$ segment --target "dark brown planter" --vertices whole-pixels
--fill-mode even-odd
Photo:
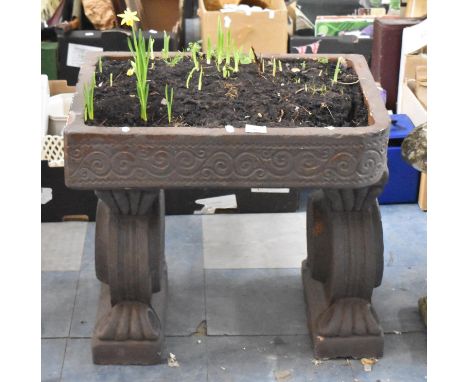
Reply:
[[[96,258],[97,277],[109,286],[111,304],[101,308],[100,319],[96,325],[93,343],[94,363],[135,363],[148,364],[160,361],[163,333],[161,312],[156,313],[151,304],[152,294],[164,289],[165,270],[163,237],[164,217],[162,203],[164,189],[201,187],[226,188],[275,187],[308,188],[318,189],[311,195],[307,215],[308,257],[302,264],[309,327],[317,358],[348,357],[381,357],[383,352],[383,333],[371,304],[372,290],[380,284],[383,270],[383,250],[382,229],[378,204],[376,199],[387,179],[387,146],[390,120],[364,57],[357,55],[341,55],[355,68],[369,109],[369,125],[365,127],[342,127],[331,130],[323,128],[270,128],[267,134],[248,134],[239,129],[229,134],[223,128],[155,127],[134,127],[127,132],[115,127],[85,126],[83,119],[83,83],[88,83],[98,56],[93,56],[82,69],[65,134],[65,178],[68,188],[95,190],[100,200],[97,215]],[[337,59],[338,55],[287,55],[279,58],[311,58],[319,56]],[[111,53],[113,57],[127,57],[127,53]]]

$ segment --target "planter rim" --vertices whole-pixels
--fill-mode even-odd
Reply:
[[[362,55],[352,54],[273,54],[261,56],[265,58],[290,59],[312,59],[320,57],[327,57],[333,60],[343,57],[352,65],[359,79],[364,98],[369,111],[369,119],[374,122],[367,126],[357,127],[337,127],[333,129],[328,129],[324,127],[276,127],[268,129],[268,135],[277,136],[291,135],[296,136],[336,135],[339,130],[339,135],[348,136],[377,133],[387,129],[390,122],[390,118],[383,102],[378,102],[381,98],[365,59]],[[128,135],[137,134],[160,135],[182,135],[221,136],[244,135],[253,136],[252,132],[246,134],[243,127],[234,127],[234,133],[228,133],[224,127],[192,127],[140,126],[131,127],[129,132],[122,132],[122,127],[112,127],[88,125],[84,125],[83,104],[83,84],[89,81],[94,70],[99,57],[105,57],[123,59],[132,57],[129,52],[91,52],[86,55],[85,64],[81,67],[74,100],[71,109],[71,114],[64,133],[71,133],[102,134],[104,129],[107,134]],[[157,52],[154,57],[161,57],[161,53]],[[171,51],[170,56],[177,54]]]
[[[132,57],[129,52],[90,53],[81,69],[75,95],[64,133],[65,182],[68,187],[79,189],[137,189],[209,187],[223,188],[278,187],[303,188],[317,187],[324,188],[352,188],[365,187],[377,183],[387,169],[387,149],[390,119],[364,57],[360,55],[310,54],[264,55],[265,58],[275,57],[281,59],[309,59],[324,57],[334,60],[342,56],[355,68],[369,112],[369,125],[362,127],[338,127],[331,129],[316,127],[277,127],[268,129],[268,134],[247,134],[243,128],[235,128],[235,133],[228,133],[224,127],[213,128],[203,127],[134,127],[124,130],[120,127],[89,126],[84,124],[84,107],[83,84],[89,82],[99,56],[123,59]]]

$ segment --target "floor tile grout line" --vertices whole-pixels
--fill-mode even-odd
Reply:
[[[233,270],[238,271],[238,270],[242,271],[249,270],[301,270],[300,266],[296,267],[265,267],[245,268],[207,268],[204,270],[213,271],[229,271]],[[305,257],[304,260],[306,259]]]
[[[303,336],[308,337],[310,333],[298,333],[296,334],[214,334],[203,336],[204,337],[216,338],[231,337],[287,337],[285,338]],[[73,340],[87,340],[92,339],[92,337],[84,336],[70,336],[66,337],[41,337],[41,340],[54,340],[58,339]],[[399,333],[389,332],[384,332],[384,336],[401,336],[409,334],[427,334],[427,330],[412,330]],[[188,338],[197,337],[193,334],[186,334],[188,335],[181,334],[179,335],[175,334],[167,335],[166,333],[165,338]]]
[[[62,381],[63,369],[66,356],[66,353],[68,345],[68,338],[66,338],[65,341],[65,348],[63,354],[61,366],[60,371],[59,381],[61,382]]]
[[[86,227],[85,237],[83,241],[83,247],[81,253],[80,261],[80,265],[77,277],[77,280],[75,288],[75,293],[72,312],[70,319],[70,324],[68,334],[66,338],[65,348],[63,356],[62,361],[60,372],[60,377],[59,381],[62,381],[62,377],[63,371],[69,339],[71,339],[71,333],[74,315],[75,313],[77,298],[80,283],[80,279],[83,263],[83,259],[85,254],[86,244],[88,238],[90,225],[88,223]]]
[[[70,325],[69,329],[68,338],[70,338],[71,331],[72,327],[73,319],[75,312],[77,297],[78,292],[80,283],[80,278],[82,270],[83,263],[83,259],[85,254],[86,244],[89,234],[89,228],[90,226],[87,222],[85,237],[83,243],[83,247],[81,253],[80,263],[80,267],[78,273],[77,283],[76,283],[74,300],[72,313],[70,321]]]

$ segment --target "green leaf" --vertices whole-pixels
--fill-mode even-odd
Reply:
[[[240,63],[243,64],[250,64],[252,61],[250,57],[248,55],[241,53],[240,58]]]

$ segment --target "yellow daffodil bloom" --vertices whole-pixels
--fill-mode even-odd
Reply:
[[[136,16],[137,14],[137,12],[132,12],[128,7],[124,12],[123,14],[118,14],[117,16],[122,18],[121,25],[127,25],[131,27],[133,26],[134,21],[140,21],[140,19]]]
[[[136,63],[134,61],[130,61],[131,67],[132,68],[128,69],[127,74],[128,76],[132,76],[135,72],[136,68]]]

